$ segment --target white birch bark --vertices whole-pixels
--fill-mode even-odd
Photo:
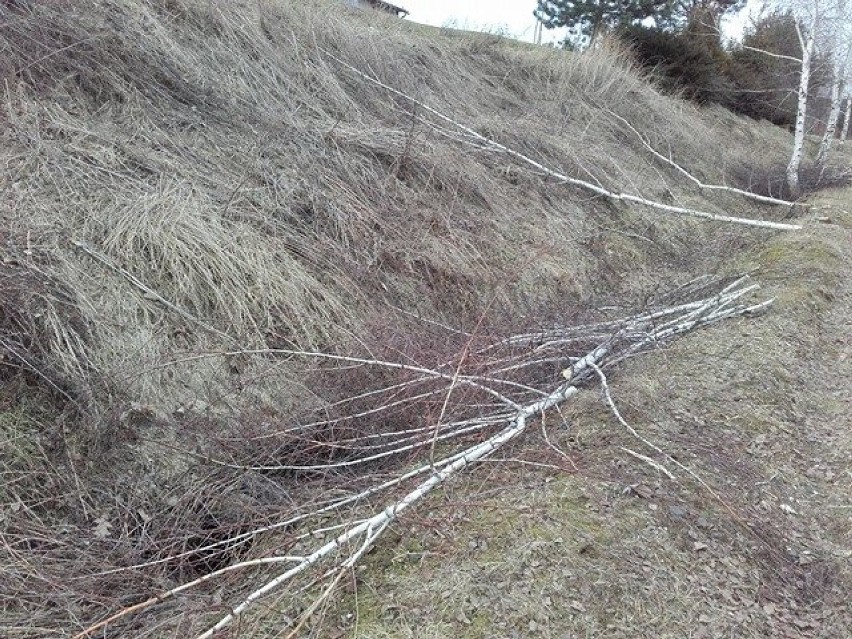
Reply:
[[[814,10],[812,21],[807,33],[803,33],[798,17],[796,21],[796,28],[802,48],[802,62],[798,94],[798,105],[793,148],[786,172],[788,186],[790,190],[792,199],[798,197],[800,193],[799,172],[804,150],[804,138],[812,55],[814,50],[815,38],[815,28],[817,20],[817,14]]]
[[[839,23],[839,49],[843,51],[842,84],[842,96],[846,101],[846,107],[840,137],[841,144],[848,138],[850,120],[852,116],[852,8],[846,0],[841,0]]]
[[[836,4],[831,9],[833,15],[825,20],[828,24],[826,36],[826,46],[833,59],[832,71],[831,102],[828,118],[815,163],[816,168],[821,172],[824,168],[837,131],[837,122],[840,115],[844,95],[848,95],[848,85],[850,65],[852,58],[852,17],[846,0],[835,0]]]
[[[776,198],[761,195],[730,186],[719,184],[708,184],[703,182],[669,157],[664,155],[655,149],[644,135],[629,123],[626,119],[607,109],[608,114],[618,120],[634,133],[649,152],[663,162],[673,168],[701,189],[710,191],[719,190],[737,194],[753,200],[769,204],[792,206],[791,202]]]
[[[843,125],[840,136],[840,144],[844,143],[848,137],[850,120],[852,116],[852,93],[847,89],[846,96],[846,108]]]
[[[815,162],[816,168],[821,172],[824,168],[835,136],[837,121],[840,113],[842,97],[841,88],[844,83],[843,70],[840,63],[838,62],[833,65],[833,76],[831,90],[831,103],[824,133],[820,145]]]

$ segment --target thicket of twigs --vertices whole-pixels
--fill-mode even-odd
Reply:
[[[408,469],[414,484],[466,458],[452,456],[513,426],[528,405],[560,391],[558,374],[574,359],[610,344],[600,367],[657,335],[661,325],[682,315],[572,329],[607,314],[597,307],[615,304],[626,316],[698,272],[716,271],[722,258],[752,241],[740,228],[680,215],[683,211],[778,222],[790,211],[699,186],[723,181],[734,168],[742,180],[785,160],[787,138],[661,96],[637,74],[619,49],[603,47],[582,56],[512,44],[488,35],[440,36],[382,15],[344,10],[338,4],[199,0],[100,0],[92,2],[34,3],[0,10],[0,75],[3,81],[0,217],[6,230],[0,249],[0,471],[5,479],[0,491],[0,635],[14,637],[64,635],[200,576],[255,557],[272,543],[306,554],[305,530],[327,525],[332,539],[342,523],[390,500]],[[98,636],[188,636],[270,570],[262,565],[241,569],[108,625]],[[517,331],[532,331],[526,342],[505,341]],[[762,137],[759,149],[747,144],[757,129]],[[370,492],[385,479],[392,492]],[[323,520],[290,521],[317,512]]]
[[[340,397],[285,423],[266,421],[240,424],[224,436],[191,423],[192,436],[209,436],[202,466],[182,472],[178,482],[185,495],[171,495],[166,510],[145,500],[145,487],[113,492],[113,499],[123,496],[116,515],[98,514],[89,535],[59,537],[47,523],[35,527],[33,504],[24,504],[3,534],[9,550],[17,550],[18,561],[7,565],[10,629],[35,636],[49,628],[58,633],[56,610],[74,610],[101,618],[74,636],[161,636],[164,632],[203,637],[242,621],[242,615],[266,596],[296,593],[319,582],[325,591],[300,610],[279,610],[294,615],[288,623],[298,628],[350,568],[403,511],[419,503],[434,489],[529,431],[553,447],[547,430],[570,428],[559,408],[586,384],[602,384],[610,407],[649,455],[639,457],[661,469],[660,461],[692,473],[629,427],[608,394],[607,372],[625,359],[659,347],[681,334],[728,318],[761,312],[772,302],[750,300],[757,288],[744,277],[728,283],[704,277],[670,292],[635,316],[583,325],[561,326],[502,338],[471,334],[451,358],[426,366],[419,363],[273,348],[264,353],[268,360],[294,359],[313,386],[340,389]],[[33,580],[59,584],[54,591],[37,593],[31,604],[51,604],[37,612],[26,604]],[[140,481],[139,461],[104,457],[103,463],[126,463],[127,481]],[[41,532],[40,543],[20,553],[21,539]],[[109,495],[87,495],[95,504]],[[152,441],[150,455],[162,455]]]

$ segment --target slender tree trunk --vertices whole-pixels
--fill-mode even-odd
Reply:
[[[840,114],[842,98],[842,89],[845,79],[840,63],[836,62],[833,66],[833,72],[834,76],[831,88],[831,103],[825,130],[823,135],[815,162],[815,166],[820,173],[824,168],[830,149],[835,137],[837,125],[837,121]]]
[[[843,144],[848,137],[850,123],[850,119],[852,116],[852,92],[847,91],[846,96],[846,109],[840,137],[840,144]]]
[[[808,94],[811,68],[811,60],[814,47],[815,33],[814,25],[811,25],[806,37],[801,33],[801,30],[797,22],[797,29],[802,47],[802,59],[800,79],[798,94],[798,105],[793,149],[786,173],[788,185],[792,198],[800,196],[799,171],[804,149],[804,141]]]

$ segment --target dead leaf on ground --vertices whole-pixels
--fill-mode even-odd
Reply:
[[[112,524],[105,516],[99,516],[94,523],[93,532],[96,537],[100,539],[108,538],[111,534]]]

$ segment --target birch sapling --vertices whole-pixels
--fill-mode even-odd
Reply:
[[[840,136],[840,144],[843,144],[848,137],[850,116],[852,118],[852,90],[847,86],[846,95],[846,109],[842,128]]]
[[[815,2],[809,23],[805,23],[804,19],[801,14],[795,16],[797,34],[802,48],[801,69],[798,93],[798,103],[793,148],[786,172],[787,182],[792,198],[797,198],[801,192],[799,180],[800,167],[804,151],[804,141],[810,79],[811,65],[815,44],[815,36],[818,19],[817,3]]]

